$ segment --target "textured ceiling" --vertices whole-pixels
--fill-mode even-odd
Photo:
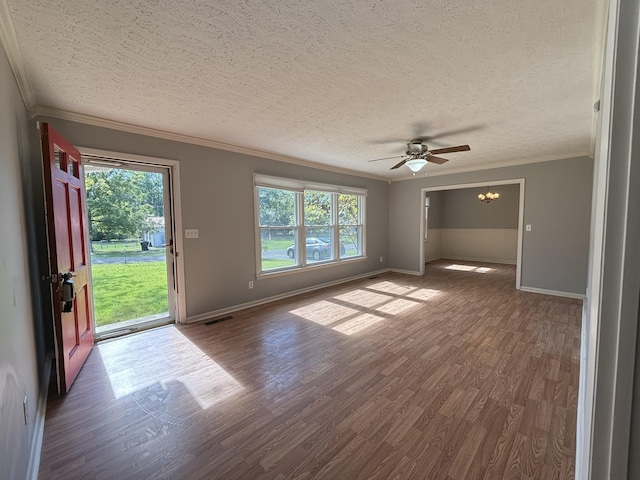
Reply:
[[[389,171],[397,159],[369,163],[370,159],[402,154],[406,142],[417,136],[447,134],[427,143],[433,148],[469,143],[472,151],[443,155],[451,161],[444,165],[429,165],[426,170],[442,172],[481,168],[488,165],[533,162],[590,153],[602,38],[601,3],[595,0],[392,1],[310,0],[239,1],[171,0],[7,0],[37,105],[263,151],[397,179],[411,175],[407,168]]]

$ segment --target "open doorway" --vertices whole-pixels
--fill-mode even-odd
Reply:
[[[177,295],[176,280],[174,208],[171,184],[171,166],[128,160],[83,152],[90,243],[92,302],[94,312],[96,341],[174,322],[177,318]]]
[[[524,179],[497,180],[497,181],[426,188],[422,189],[420,227],[421,243],[420,254],[421,274],[424,275],[426,262],[444,258],[456,260],[512,264],[516,264],[516,288],[520,290],[524,207]],[[478,195],[487,193],[489,188],[502,192],[500,198],[494,201],[481,201]]]

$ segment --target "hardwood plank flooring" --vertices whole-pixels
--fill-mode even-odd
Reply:
[[[234,313],[232,319],[210,325],[169,326],[96,345],[69,394],[49,400],[39,478],[44,479],[201,479],[500,479],[505,478],[566,479],[574,476],[581,301],[514,290],[515,266],[439,261],[428,264],[424,278],[388,273]]]

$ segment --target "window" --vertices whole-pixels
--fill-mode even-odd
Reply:
[[[295,206],[297,192],[271,188],[257,187],[258,197],[259,224],[261,259],[261,270],[264,271],[293,266],[297,264],[295,257],[297,243],[296,227],[297,227]]]
[[[332,209],[332,200],[333,194],[327,192],[317,191],[304,191],[304,216],[306,247],[306,255],[308,263],[316,262],[324,260],[331,260],[335,258],[332,246],[334,235],[334,231]]]
[[[321,264],[336,264],[344,260],[364,257],[364,207],[366,196],[366,190],[329,185],[309,184],[299,181],[255,174],[254,179],[256,198],[256,217],[257,221],[256,254],[258,260],[257,275],[289,270],[301,269]],[[304,244],[304,248],[297,247]]]
[[[340,242],[340,254],[341,258],[357,257],[363,255],[362,250],[363,227],[360,214],[361,210],[361,202],[364,198],[357,195],[347,194],[338,194],[338,201],[339,234]]]

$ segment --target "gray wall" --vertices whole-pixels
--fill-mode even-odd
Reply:
[[[480,182],[497,182],[509,179],[525,178],[524,223],[532,225],[532,232],[525,232],[523,241],[522,276],[522,286],[584,295],[586,289],[589,237],[590,207],[592,183],[593,161],[587,157],[568,159],[457,174],[427,177],[392,183],[389,196],[390,206],[390,263],[392,268],[416,272],[420,271],[419,259],[420,237],[418,220],[422,210],[420,197],[422,188]]]
[[[488,204],[478,201],[477,194],[486,192],[486,188],[476,188],[449,190],[441,192],[442,196],[440,228],[472,228],[495,229],[518,229],[519,185],[514,184],[491,187],[491,191],[500,193],[500,198]]]
[[[180,164],[183,228],[199,228],[199,239],[184,239],[184,252],[187,316],[194,316],[302,288],[370,272],[388,267],[388,182],[336,173],[199,146],[122,132],[94,126],[54,119],[42,119],[48,121],[74,145],[127,153],[179,160]],[[367,260],[321,269],[312,269],[294,274],[257,280],[253,289],[248,290],[248,281],[255,279],[253,172],[277,176],[303,179],[315,182],[364,188],[368,189],[366,210]]]
[[[0,307],[0,478],[7,479],[25,478],[28,466],[31,440],[34,433],[34,419],[38,404],[40,367],[44,360],[41,323],[35,320],[31,283],[37,285],[38,281],[30,275],[28,215],[32,209],[29,205],[29,187],[31,183],[29,163],[29,139],[27,114],[3,50],[0,49],[0,152],[0,226]],[[24,425],[22,402],[26,395],[31,420],[28,425]]]

